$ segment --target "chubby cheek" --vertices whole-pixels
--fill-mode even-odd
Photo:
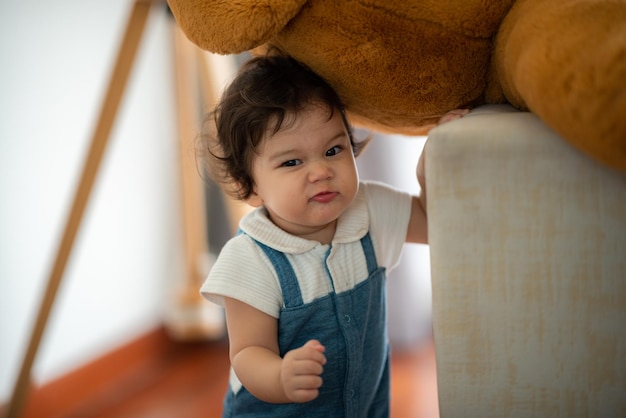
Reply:
[[[265,193],[265,205],[271,207],[274,211],[286,213],[293,212],[300,212],[306,204],[306,189],[304,185],[292,182],[277,182],[269,193]]]
[[[346,194],[356,195],[358,188],[359,178],[358,173],[355,166],[346,165],[342,171],[340,176],[338,176],[342,184],[342,188]]]

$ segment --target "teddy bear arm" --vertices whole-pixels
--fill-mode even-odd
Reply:
[[[572,145],[605,164],[626,173],[626,58],[626,3],[600,0],[586,0],[551,2],[525,0],[517,2],[503,23],[502,28],[496,39],[496,58],[497,72],[507,99],[518,108],[528,108]]]
[[[233,54],[243,52],[263,44],[283,29],[286,24],[299,12],[306,0],[241,0],[237,1],[227,0],[168,0],[169,6],[178,24],[189,39],[194,43],[202,48],[215,53],[224,54]]]

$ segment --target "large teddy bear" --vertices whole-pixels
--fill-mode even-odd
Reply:
[[[424,134],[449,110],[489,103],[507,102],[520,109],[532,111],[571,144],[602,163],[626,173],[626,0],[239,0],[167,0],[179,25],[191,41],[204,49],[221,54],[232,54],[250,50],[261,51],[270,45],[306,64],[323,77],[338,91],[354,123],[384,132]]]

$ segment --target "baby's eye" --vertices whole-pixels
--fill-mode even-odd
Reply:
[[[291,167],[299,165],[303,162],[302,161],[298,159],[293,159],[291,160],[286,161],[281,165],[284,167]]]
[[[336,146],[335,146],[326,151],[326,156],[333,156],[341,152],[342,151],[342,147],[338,145]]]

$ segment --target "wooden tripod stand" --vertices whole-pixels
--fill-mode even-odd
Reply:
[[[151,7],[157,5],[165,7],[165,0],[134,0],[132,8],[114,64],[81,175],[66,222],[35,322],[6,413],[9,418],[21,417],[26,402],[31,381],[31,372],[57,293],[101,163],[118,110],[144,31]],[[198,289],[205,272],[200,266],[199,260],[208,254],[205,222],[206,214],[204,206],[203,185],[195,164],[187,158],[181,158],[181,191],[182,195],[185,262],[185,274],[180,283],[180,290],[174,305],[186,314],[173,316],[165,325],[173,336],[182,339],[197,339],[221,333],[223,325],[218,321],[206,318]],[[199,59],[201,51],[189,42],[173,23],[176,67],[177,113],[181,153],[181,157],[189,156],[189,144],[196,135],[194,129],[199,127],[197,94],[203,89],[205,106],[210,105],[215,96],[215,89],[210,82],[210,76],[206,61]],[[192,83],[200,78],[204,85],[201,90]]]

